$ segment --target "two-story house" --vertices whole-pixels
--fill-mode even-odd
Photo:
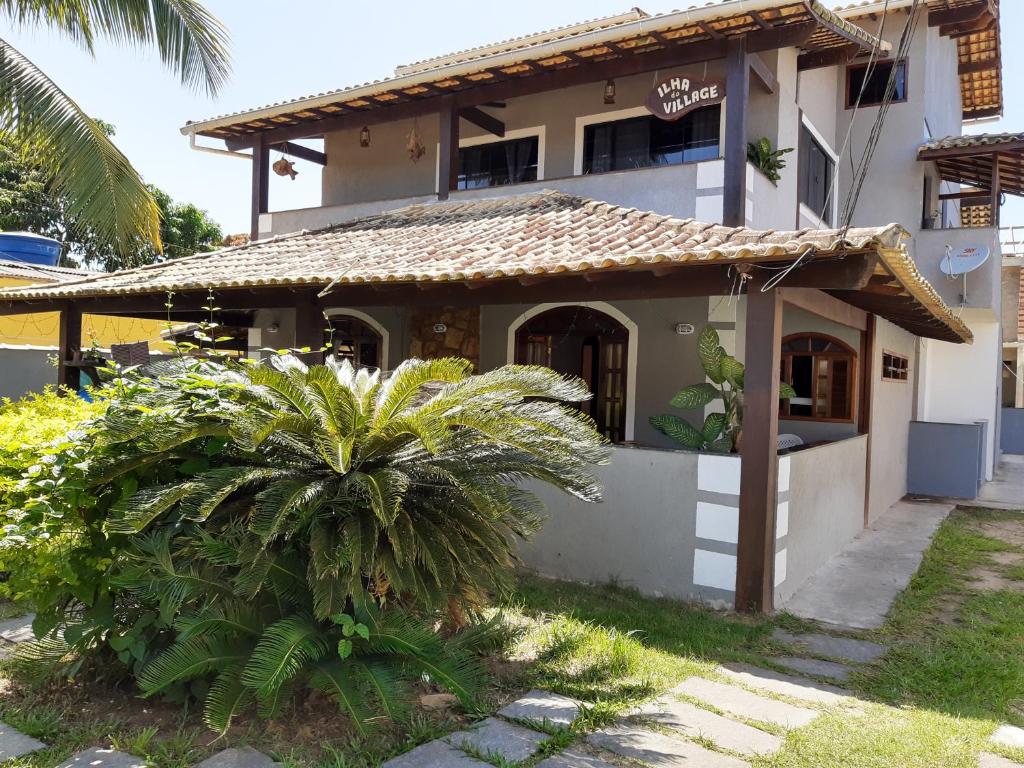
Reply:
[[[485,370],[514,362],[546,365],[589,382],[595,398],[581,406],[616,447],[603,475],[607,500],[596,507],[545,493],[551,520],[522,551],[525,562],[551,576],[598,581],[614,578],[649,592],[759,609],[783,602],[854,535],[906,494],[909,481],[930,483],[928,468],[966,457],[966,478],[976,484],[995,462],[1000,355],[998,255],[964,278],[946,279],[940,266],[948,248],[995,245],[1000,194],[1021,192],[1021,137],[962,138],[962,122],[1000,114],[999,4],[994,0],[892,0],[832,11],[815,0],[729,0],[666,14],[625,13],[399,67],[385,80],[197,122],[182,129],[194,143],[252,156],[251,244],[47,289],[0,292],[0,314],[59,307],[71,345],[81,311],[162,316],[171,291],[174,318],[192,319],[212,288],[230,322],[249,327],[250,348],[310,347],[388,370],[410,356],[463,355]],[[682,386],[704,379],[695,340],[708,323],[746,366],[744,428],[739,455],[685,452],[648,423]],[[268,211],[269,183],[288,183],[285,159],[322,166],[322,205],[301,210]],[[930,428],[954,435],[954,451],[936,457]],[[768,153],[747,155],[764,138],[769,150],[792,149],[781,169]],[[779,403],[779,377],[793,385],[798,397]],[[700,429],[706,413],[680,413]],[[958,449],[961,428],[976,442]]]

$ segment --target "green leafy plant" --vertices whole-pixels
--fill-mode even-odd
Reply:
[[[786,161],[782,159],[784,155],[794,151],[794,149],[790,148],[773,150],[767,136],[756,141],[748,143],[747,156],[749,161],[763,173],[776,186],[781,179],[780,171],[786,167]]]
[[[473,653],[503,633],[479,621],[491,595],[507,588],[517,539],[529,536],[541,524],[541,504],[522,482],[541,480],[589,502],[601,499],[589,466],[606,461],[609,449],[587,416],[560,403],[589,397],[585,384],[539,367],[509,366],[477,376],[465,360],[407,361],[386,378],[344,361],[309,367],[286,355],[266,367],[181,357],[151,366],[148,376],[126,371],[107,386],[108,408],[78,443],[56,459],[48,474],[56,480],[27,515],[37,529],[58,528],[80,544],[69,556],[76,577],[52,584],[38,607],[37,629],[43,639],[24,653],[24,660],[75,671],[90,653],[112,656],[134,675],[145,694],[204,698],[206,722],[222,733],[239,711],[253,704],[267,717],[278,713],[303,686],[331,696],[362,730],[378,715],[402,717],[414,681],[425,680],[449,690],[471,709],[484,672]]]
[[[727,354],[721,345],[718,333],[712,326],[706,325],[698,338],[697,355],[708,381],[687,386],[675,395],[669,403],[674,407],[686,410],[701,409],[717,400],[722,402],[722,411],[708,414],[699,430],[684,418],[669,414],[650,416],[651,425],[688,449],[726,453],[738,449],[742,431],[744,384],[744,365],[734,357]],[[795,397],[796,393],[789,384],[782,382],[780,386],[780,400]]]

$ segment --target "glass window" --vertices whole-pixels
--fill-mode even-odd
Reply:
[[[853,108],[857,103],[858,96],[863,88],[863,93],[860,97],[860,106],[875,106],[883,103],[890,79],[895,69],[895,85],[892,98],[892,102],[902,102],[907,100],[907,69],[905,60],[898,61],[877,62],[868,76],[868,64],[854,65],[847,68],[847,108]]]
[[[854,405],[854,377],[856,355],[850,347],[838,339],[818,334],[800,334],[784,338],[782,346],[782,380],[793,386],[797,396],[781,402],[781,418],[839,421],[852,421]]]
[[[720,121],[721,109],[719,104],[697,110],[675,122],[664,121],[651,115],[585,126],[584,135],[583,173],[588,174],[714,159],[719,158]]]
[[[835,164],[830,154],[825,150],[806,126],[801,125],[799,177],[799,201],[810,209],[829,226],[833,224],[832,216],[833,202],[830,194],[833,184]]]
[[[538,179],[538,136],[490,143],[459,149],[459,165],[457,189],[464,190],[534,181]]]

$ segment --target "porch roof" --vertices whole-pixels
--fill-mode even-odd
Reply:
[[[256,134],[268,134],[271,141],[318,136],[331,129],[328,121],[349,116],[362,116],[385,107],[401,107],[406,118],[411,108],[430,102],[436,112],[438,98],[476,90],[483,96],[458,106],[475,106],[496,97],[483,94],[482,87],[513,81],[519,85],[534,83],[542,90],[543,76],[599,64],[609,66],[618,61],[637,61],[637,73],[682,62],[665,58],[666,53],[677,58],[685,46],[704,43],[707,47],[703,60],[724,56],[724,41],[737,36],[765,37],[764,47],[799,47],[809,66],[817,66],[833,55],[845,60],[858,51],[888,50],[891,46],[825,7],[819,0],[725,0],[653,16],[635,8],[631,12],[546,31],[397,67],[392,77],[188,123],[181,129],[183,134],[196,134],[227,140],[229,145],[246,146]],[[615,76],[595,71],[592,80]]]
[[[0,259],[0,278],[11,278],[42,283],[51,283],[78,279],[94,274],[89,271],[31,263],[6,259]]]
[[[518,278],[520,282],[576,275],[597,280],[597,273],[654,270],[658,276],[687,266],[780,265],[861,254],[877,256],[875,275],[861,291],[841,290],[841,299],[884,316],[918,335],[958,342],[971,340],[970,331],[950,310],[916,268],[903,243],[908,234],[899,225],[841,230],[760,231],[679,219],[551,191],[480,200],[418,204],[315,231],[305,231],[132,269],[46,286],[0,290],[0,314],[31,301],[73,300],[193,291],[289,287],[354,286],[484,284]]]

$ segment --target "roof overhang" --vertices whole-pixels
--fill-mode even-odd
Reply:
[[[816,0],[726,0],[720,3],[654,16],[636,12],[464,52],[400,68],[392,78],[187,124],[181,133],[224,139],[232,149],[251,145],[258,134],[269,143],[319,136],[342,127],[394,120],[438,111],[445,102],[464,109],[493,101],[588,82],[723,58],[729,39],[746,36],[750,51],[796,46],[800,51],[800,67],[826,66],[851,58],[858,53],[890,47],[852,22],[844,19]]]
[[[228,311],[316,304],[332,306],[497,304],[728,295],[735,289],[738,272],[757,276],[759,268],[770,265],[773,275],[788,267],[782,286],[826,290],[848,303],[879,314],[916,335],[958,343],[972,340],[971,334],[917,270],[905,247],[906,233],[899,225],[840,230],[759,231],[679,219],[553,192],[499,198],[415,205],[316,231],[296,233],[236,247],[52,286],[0,291],[0,315],[59,309],[73,302],[82,312],[166,317],[167,292],[173,292],[173,320],[195,319],[208,302],[208,290],[217,290],[217,305]]]

